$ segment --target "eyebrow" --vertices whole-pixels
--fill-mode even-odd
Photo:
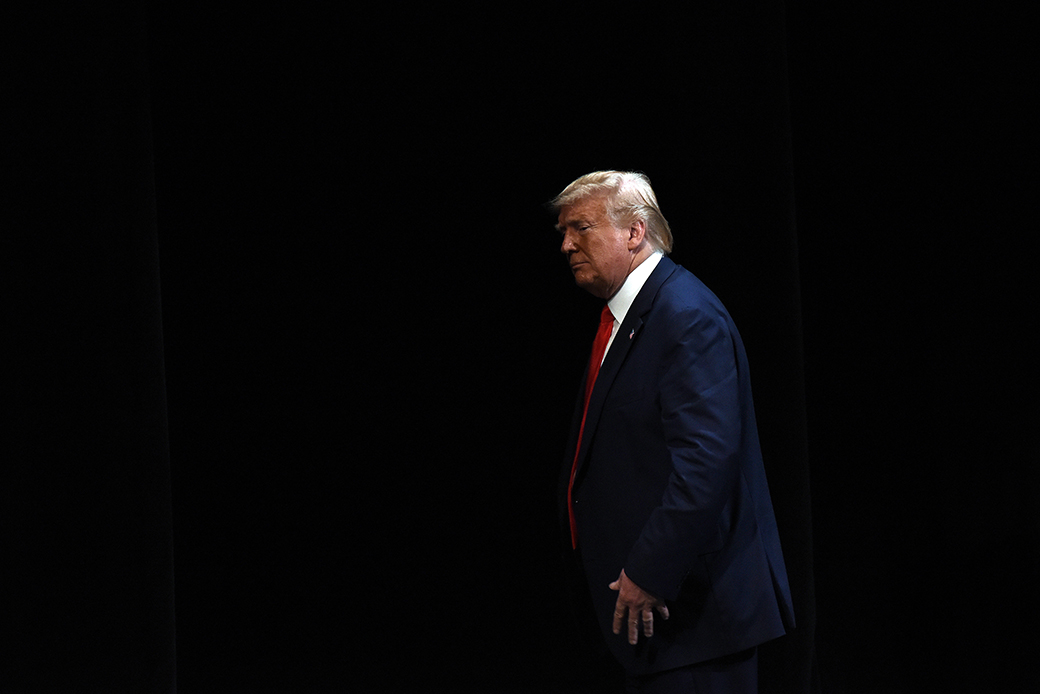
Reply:
[[[554,225],[557,231],[562,233],[567,227],[571,227],[583,225],[592,225],[592,221],[584,217],[578,217],[567,220],[563,225],[558,223]]]

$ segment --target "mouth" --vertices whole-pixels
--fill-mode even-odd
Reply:
[[[584,261],[576,261],[578,262],[571,263],[570,266],[571,270],[573,271],[580,266],[583,265],[588,264]]]

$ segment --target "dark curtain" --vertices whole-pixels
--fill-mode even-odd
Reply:
[[[818,612],[817,650],[826,692],[892,691],[1027,692],[1040,686],[1032,661],[1040,549],[1037,409],[1037,288],[1031,239],[1036,217],[1028,186],[1034,113],[1028,111],[1030,22],[1015,8],[984,13],[966,5],[934,14],[915,7],[852,5],[837,12],[813,3],[791,3],[788,21],[804,325]]]
[[[750,2],[632,9],[625,16],[582,9],[427,7],[363,12],[317,3],[286,9],[216,5],[196,10],[161,3],[26,16],[5,106],[3,299],[13,346],[3,489],[13,627],[25,652],[4,667],[12,691],[174,691],[173,557],[177,574],[176,679],[186,691],[331,691],[379,677],[385,690],[605,692],[617,687],[613,668],[581,640],[561,578],[554,491],[568,424],[599,307],[569,279],[545,203],[575,176],[599,168],[634,168],[649,174],[677,237],[673,258],[702,278],[730,308],[748,347],[762,442],[797,610],[798,628],[760,652],[764,692],[964,691],[1031,691],[1030,641],[1013,637],[1035,621],[1038,547],[1033,287],[1028,232],[1022,20],[1007,9],[984,16]]]
[[[161,305],[144,7],[129,6],[116,12],[88,5],[50,14],[41,7],[5,22],[5,59],[2,241],[5,371],[3,529],[7,542],[3,555],[5,651],[1,688],[14,692],[104,691],[134,693],[175,691],[173,547]]]

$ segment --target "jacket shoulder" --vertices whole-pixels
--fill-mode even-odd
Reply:
[[[729,314],[719,298],[695,275],[681,266],[675,264],[675,269],[662,283],[654,300],[653,309],[681,315],[701,315],[720,318],[728,322]]]

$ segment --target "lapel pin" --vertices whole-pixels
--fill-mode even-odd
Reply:
[[[630,334],[629,337],[630,341],[634,336],[635,330],[633,329]]]

